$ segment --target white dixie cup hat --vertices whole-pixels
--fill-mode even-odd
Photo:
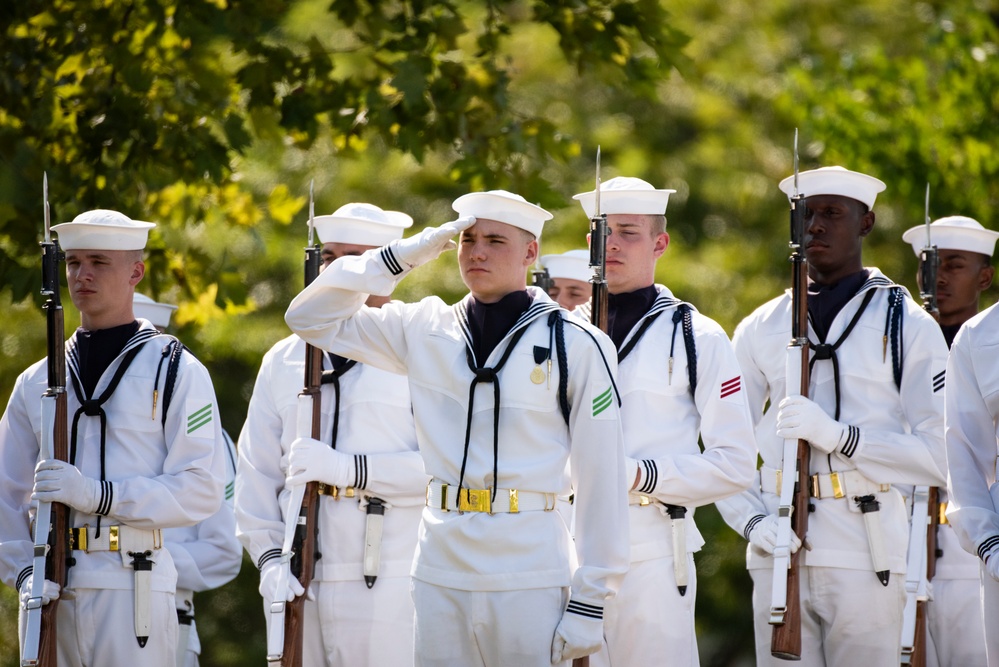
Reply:
[[[587,282],[591,279],[593,272],[589,265],[589,250],[572,250],[561,254],[542,255],[541,264],[548,272],[550,278],[569,279]]]
[[[940,249],[958,250],[978,253],[991,257],[994,253],[995,246],[999,233],[985,228],[977,221],[967,216],[947,216],[934,221],[930,224],[930,243]],[[902,236],[903,240],[911,245],[917,257],[921,256],[922,249],[927,245],[926,225],[920,225],[906,230]]]
[[[177,306],[170,304],[157,302],[142,293],[135,292],[133,296],[133,311],[136,318],[141,318],[150,321],[155,327],[163,329],[169,326],[172,313],[177,310]]]
[[[404,230],[413,224],[413,220],[409,215],[400,212],[384,210],[377,206],[365,203],[349,203],[340,207],[332,214],[315,216],[314,222],[321,243],[339,243],[372,246],[383,246],[391,242],[402,238]]]
[[[665,214],[670,194],[675,193],[675,189],[657,189],[649,183],[641,179],[632,177],[616,177],[600,183],[600,214],[634,214],[661,215]],[[593,217],[596,212],[596,190],[577,194],[572,197],[579,201],[588,217]]]
[[[461,216],[471,215],[478,219],[488,219],[511,225],[528,232],[536,238],[540,238],[544,223],[554,217],[551,213],[537,205],[530,203],[521,196],[504,190],[483,191],[464,194],[452,203],[452,208]]]
[[[798,173],[798,192],[806,197],[821,195],[834,195],[848,197],[864,203],[869,209],[873,207],[877,194],[885,190],[885,183],[874,177],[858,172],[848,170],[840,166],[830,166]],[[778,186],[789,198],[794,195],[794,175],[782,179]]]
[[[50,229],[57,233],[60,245],[63,250],[141,250],[145,248],[149,231],[156,223],[134,220],[119,212],[105,209],[96,209],[79,214],[72,222],[57,224]]]

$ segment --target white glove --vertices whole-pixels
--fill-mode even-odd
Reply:
[[[753,527],[747,536],[751,544],[768,554],[773,554],[776,546],[778,517],[772,514],[764,517]],[[790,552],[795,554],[801,546],[801,540],[794,531],[791,531]]]
[[[56,583],[46,579],[43,584],[42,601],[43,605],[48,604],[51,600],[60,598],[60,586]],[[19,595],[22,608],[25,608],[29,599],[31,598],[33,581],[33,573],[23,582]]]
[[[551,659],[552,664],[558,664],[565,661],[583,657],[597,652],[601,648],[603,641],[603,620],[586,617],[573,612],[565,611],[556,629],[552,644]]]
[[[777,421],[777,436],[790,441],[796,439],[805,440],[818,449],[828,454],[836,450],[842,443],[847,427],[829,416],[818,404],[803,396],[785,397],[780,403]]]
[[[382,255],[383,261],[389,264],[391,259],[411,269],[437,258],[442,252],[456,248],[456,244],[451,238],[475,224],[476,220],[475,216],[464,216],[453,221],[445,223],[437,227],[429,227],[414,236],[393,241],[386,246],[391,257],[387,259]],[[386,266],[393,275],[400,273],[399,267]]]
[[[32,499],[41,502],[58,502],[69,506],[85,514],[93,514],[98,507],[101,496],[101,486],[98,481],[84,476],[77,468],[67,462],[56,459],[47,459],[39,462],[36,466]]]
[[[278,601],[290,602],[304,593],[304,589],[299,581],[290,573],[290,565],[275,559],[266,563],[260,574],[259,592],[264,601],[268,603]],[[279,580],[282,570],[286,571],[287,584],[284,586],[284,590],[279,590]]]
[[[337,451],[328,444],[312,438],[298,438],[292,444],[290,450],[286,486],[292,486],[314,481],[339,486],[351,486],[355,484],[354,456]]]

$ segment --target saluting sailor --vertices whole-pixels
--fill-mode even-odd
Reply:
[[[756,487],[717,504],[728,524],[748,538],[747,564],[754,583],[754,613],[758,665],[781,664],[770,653],[771,633],[769,622],[783,439],[805,439],[812,446],[810,478],[811,508],[801,570],[801,664],[826,666],[897,665],[905,594],[904,579],[909,517],[904,500],[893,484],[939,485],[944,481],[943,396],[947,348],[936,322],[902,289],[876,269],[862,266],[862,244],[875,225],[874,202],[885,183],[868,175],[834,166],[799,173],[799,189],[806,199],[804,249],[808,265],[808,297],[811,380],[808,397],[787,398],[787,383],[801,380],[785,377],[786,348],[791,338],[791,295],[787,292],[758,308],[738,325],[734,339],[763,462]],[[780,182],[780,189],[790,196],[795,185],[793,176]]]
[[[70,461],[38,460],[41,396],[47,385],[45,360],[35,364],[19,376],[0,425],[0,571],[5,583],[30,592],[32,541],[30,530],[31,501],[60,502],[70,506],[72,561],[65,590],[46,585],[45,601],[58,596],[58,662],[61,667],[84,665],[175,667],[178,627],[174,595],[178,575],[170,549],[164,548],[164,529],[202,522],[218,511],[223,495],[225,457],[215,395],[207,370],[187,350],[180,351],[172,387],[166,392],[166,350],[176,339],[161,335],[147,320],[137,321],[133,313],[133,292],[144,275],[143,249],[152,223],[137,221],[115,211],[94,209],[54,228],[65,252],[69,293],[81,316],[81,326],[66,344]]]
[[[263,358],[239,441],[236,507],[239,539],[261,571],[260,590],[268,623],[270,602],[303,593],[297,578],[287,577],[291,590],[277,591],[281,551],[286,522],[298,517],[285,517],[291,485],[319,481],[318,561],[304,610],[303,657],[304,665],[413,665],[413,611],[410,576],[428,478],[418,451],[407,378],[330,353],[323,360],[321,439],[296,438],[298,395],[303,389],[306,343],[294,334],[275,344]],[[340,257],[353,257],[402,237],[404,229],[412,224],[411,216],[365,203],[349,203],[330,214],[314,217],[325,268]],[[369,522],[381,522],[381,539],[366,546]],[[372,295],[366,301],[368,307],[378,308],[390,302],[390,296]]]
[[[548,291],[549,296],[557,302],[559,306],[571,311],[589,301],[591,294],[591,285],[589,281],[593,271],[589,268],[589,250],[572,250],[561,254],[541,255],[541,265],[547,272],[552,281],[552,286]]]
[[[948,523],[939,529],[944,554],[937,562],[937,575],[933,581],[933,599],[929,605],[929,629],[942,664],[985,664],[981,655],[981,635],[983,631],[987,664],[991,667],[999,666],[999,486],[997,482],[997,463],[999,459],[999,407],[996,400],[998,382],[996,350],[999,339],[999,314],[995,305],[976,315],[970,316],[978,306],[978,295],[992,280],[991,258],[998,235],[969,218],[954,216],[933,223],[933,241],[940,249],[940,291],[938,297],[943,328],[945,310],[961,311],[969,318],[947,321],[956,329],[947,368],[948,379],[945,426],[948,469]],[[959,551],[948,527],[952,527],[961,547],[976,558],[974,570],[980,580],[980,591],[966,566],[965,554]],[[978,607],[968,611],[969,596],[978,593]],[[944,269],[954,252],[943,248],[960,250],[950,269]],[[945,221],[949,228],[936,231]]]
[[[656,264],[669,245],[665,213],[671,189],[657,189],[642,179],[619,176],[601,183],[600,209],[607,214],[606,275],[608,286],[608,332],[618,352],[618,382],[623,401],[622,414],[630,495],[631,566],[616,597],[607,605],[605,623],[606,647],[592,661],[592,665],[699,665],[694,619],[697,586],[693,555],[705,543],[694,522],[694,509],[747,489],[752,481],[756,462],[756,448],[738,362],[725,331],[715,322],[674,296],[667,287],[654,283]],[[588,217],[594,215],[595,191],[576,195]]]
[[[194,593],[218,588],[233,580],[239,573],[242,560],[242,549],[237,539],[233,501],[236,466],[236,448],[227,432],[223,429],[226,481],[223,502],[217,512],[207,519],[194,525],[163,530],[165,546],[170,552],[178,573],[175,601],[178,621],[177,667],[197,667],[202,648],[194,617]],[[162,333],[169,327],[171,317],[177,306],[171,304],[158,302],[136,291],[133,298],[133,310],[137,320],[147,320]],[[180,353],[176,346],[168,352],[171,360]]]
[[[416,615],[416,661],[418,665],[544,666],[593,653],[602,643],[604,605],[627,566],[626,489],[618,399],[613,381],[614,357],[610,341],[591,326],[569,317],[539,289],[526,287],[526,270],[537,260],[538,238],[550,213],[512,193],[501,191],[469,193],[452,203],[461,218],[362,255],[337,260],[294,300],[285,317],[292,329],[314,345],[409,377],[419,444],[430,481],[413,572]],[[455,234],[460,234],[458,260],[462,278],[472,293],[451,307],[435,296],[414,304],[389,303],[378,310],[362,306],[370,294],[387,294],[408,272],[452,247]],[[574,545],[562,512],[571,489],[576,492]]]

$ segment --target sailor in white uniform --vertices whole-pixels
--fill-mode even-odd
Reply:
[[[146,269],[141,255],[152,223],[135,221],[116,211],[92,210],[53,228],[65,252],[69,293],[82,318],[81,326],[66,344],[70,461],[40,460],[41,396],[48,384],[45,359],[19,375],[0,427],[0,578],[26,595],[32,586],[32,500],[67,504],[70,508],[72,560],[64,590],[46,584],[45,601],[58,596],[58,662],[61,667],[84,665],[175,667],[178,627],[174,595],[178,575],[170,548],[164,548],[165,529],[192,525],[216,514],[222,502],[225,472],[223,441],[213,386],[205,368],[187,351],[179,350],[170,381],[168,369],[176,340],[160,334],[147,320],[135,321],[132,296]]]
[[[293,483],[321,482],[318,530],[319,557],[305,609],[303,665],[413,665],[413,608],[410,576],[428,479],[418,452],[407,378],[335,355],[325,355],[321,405],[321,439],[296,438],[298,396],[304,385],[306,343],[295,334],[277,343],[264,356],[240,436],[236,504],[239,538],[261,571],[261,592],[268,624],[270,601],[289,592],[276,590],[282,543],[287,517],[288,494]],[[410,216],[363,203],[350,203],[330,215],[315,216],[324,266],[341,257],[355,256],[399,238],[412,223]],[[389,302],[388,296],[371,296],[366,303],[374,309]],[[365,543],[374,525],[380,526],[380,543]]]
[[[808,303],[811,377],[808,397],[787,397],[787,383],[798,383],[801,378],[785,378],[786,349],[791,339],[792,308],[789,292],[759,307],[738,326],[733,341],[739,359],[763,463],[753,489],[717,504],[727,523],[749,539],[747,562],[753,581],[757,664],[782,664],[769,652],[773,627],[769,625],[780,472],[789,474],[794,462],[782,461],[784,439],[808,441],[811,445],[810,496],[806,550],[801,559],[801,664],[827,666],[898,665],[905,592],[904,581],[908,528],[907,504],[894,484],[941,485],[945,467],[942,430],[946,345],[935,320],[876,268],[863,268],[861,244],[876,223],[872,206],[885,185],[878,179],[835,166],[802,172],[797,183],[806,203],[805,255],[808,263]],[[795,177],[787,177],[779,187],[791,196]]]
[[[537,259],[538,237],[550,213],[505,190],[467,194],[452,203],[461,218],[374,251],[336,261],[293,301],[285,317],[292,329],[315,345],[384,369],[408,375],[421,454],[431,477],[413,572],[416,613],[416,659],[418,665],[547,666],[595,652],[603,641],[603,608],[627,566],[627,496],[613,349],[606,336],[560,309],[539,288],[526,288],[526,271]],[[471,294],[452,306],[433,296],[414,304],[391,303],[377,310],[363,306],[369,294],[387,294],[412,269],[437,257],[460,233],[459,267]],[[572,490],[576,491],[574,544],[562,511]]]

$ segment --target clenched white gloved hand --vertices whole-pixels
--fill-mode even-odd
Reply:
[[[97,510],[101,497],[101,486],[98,481],[84,476],[77,468],[67,462],[56,459],[47,459],[39,462],[35,468],[34,484],[31,499],[41,502],[58,502],[69,506],[85,514],[92,514]]]
[[[834,452],[843,442],[847,426],[833,419],[816,403],[804,396],[791,396],[783,399],[778,406],[777,429],[777,436],[789,440],[796,439],[805,440],[818,449],[828,454]]]
[[[390,272],[395,275],[407,268],[411,269],[437,258],[442,252],[456,248],[456,244],[451,238],[475,224],[476,220],[475,216],[463,216],[453,221],[445,223],[437,227],[429,227],[414,236],[393,241],[387,245],[380,255]]]
[[[51,601],[60,597],[61,588],[57,583],[46,579],[43,584],[42,601],[43,606]],[[33,573],[23,582],[19,594],[20,600],[22,608],[26,608],[28,601],[31,597],[32,593],[33,577]]]
[[[565,661],[586,656],[596,652],[600,649],[603,642],[603,620],[586,617],[573,612],[565,611],[556,629],[552,644],[551,659],[552,664],[558,664]]]
[[[337,486],[355,486],[354,456],[337,451],[328,444],[312,438],[298,438],[292,443],[289,453],[289,460],[286,484],[292,486],[314,481]]]
[[[750,531],[747,536],[750,542],[759,549],[769,554],[773,554],[776,546],[778,517],[772,514],[761,518]],[[794,531],[790,531],[790,551],[793,555],[801,546],[801,541]]]
[[[292,602],[294,598],[303,594],[304,589],[299,581],[290,573],[290,565],[275,559],[266,563],[260,573],[259,592],[263,600],[269,603],[277,601]],[[283,586],[280,580],[282,570],[286,571],[286,582]]]

